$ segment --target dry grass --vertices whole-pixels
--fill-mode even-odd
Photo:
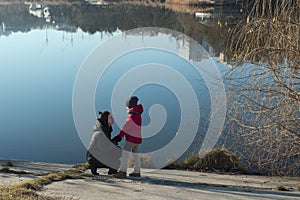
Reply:
[[[171,160],[167,161],[166,166],[162,169],[173,169],[171,170],[178,169],[182,169],[182,167],[181,163],[177,160],[174,161],[172,158]]]
[[[68,170],[64,171],[51,173],[48,174],[34,179],[17,184],[11,187],[18,189],[16,188],[24,188],[32,190],[41,190],[44,185],[47,185],[55,181],[60,181],[68,179],[78,179],[82,178],[81,172],[77,170]]]
[[[289,191],[289,189],[288,189],[282,185],[278,185],[276,188],[277,191]]]
[[[9,168],[9,167],[5,167],[1,169],[0,168],[0,173],[4,173],[15,174],[30,174],[32,173],[20,170],[15,170]]]
[[[171,169],[192,170],[196,171],[215,172],[243,172],[239,164],[239,160],[235,154],[231,153],[230,153],[224,149],[221,149],[218,148],[214,149],[210,152],[204,157],[200,159],[199,155],[194,153],[186,158],[181,162],[176,161],[164,168],[167,169]]]
[[[12,167],[13,165],[13,163],[9,161],[6,162],[1,165],[4,167]]]
[[[87,163],[78,164],[72,167],[74,168],[74,169],[79,171],[82,172],[83,172],[89,168],[89,164],[86,162]]]
[[[75,170],[67,170],[59,172],[50,173],[46,175],[42,176],[10,186],[0,188],[0,199],[11,200],[48,200],[61,199],[59,198],[55,198],[43,196],[37,194],[36,191],[40,191],[43,187],[44,186],[49,184],[55,181],[60,181],[68,179],[78,179],[82,178],[82,172],[86,169],[87,165],[86,162],[85,164],[81,164],[74,166]]]

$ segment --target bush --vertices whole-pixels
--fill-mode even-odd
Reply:
[[[177,160],[173,161],[175,160],[172,160],[168,161],[166,165],[163,169],[171,169],[169,170],[174,169],[182,169],[182,164]]]
[[[238,157],[235,154],[227,152],[225,149],[214,149],[210,152],[196,164],[195,168],[202,171],[217,171],[215,170],[222,172],[234,172],[241,171],[241,170]]]
[[[276,190],[279,191],[289,191],[287,188],[282,185],[280,185],[276,187]]]
[[[7,167],[3,167],[5,168],[0,169],[0,173],[10,173],[12,171]]]
[[[13,163],[9,161],[8,161],[3,164],[2,165],[2,166],[7,167],[12,167],[13,165]]]
[[[204,157],[200,158],[198,154],[194,153],[183,160],[182,162],[176,161],[166,166],[164,169],[180,169],[189,170],[211,172],[243,172],[243,171],[240,166],[239,161],[239,160],[235,154],[227,152],[225,149],[221,149],[215,148],[217,149],[214,149],[210,152]]]

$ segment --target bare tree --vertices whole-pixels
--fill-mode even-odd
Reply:
[[[300,66],[300,0],[254,0],[248,2],[251,8],[246,17],[238,23],[236,27],[230,30],[225,54],[229,60],[234,66],[226,76],[226,82],[228,86],[228,124],[234,137],[233,148],[253,167],[255,164],[261,172],[270,174],[289,175],[300,175],[300,78],[299,74]]]

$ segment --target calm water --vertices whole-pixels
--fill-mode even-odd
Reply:
[[[190,14],[176,13],[170,10],[158,8],[116,6],[107,8],[76,6],[50,6],[50,15],[41,16],[35,12],[29,13],[29,5],[18,4],[14,5],[0,6],[0,53],[0,89],[1,93],[0,108],[0,159],[14,159],[66,163],[75,163],[85,161],[85,148],[78,135],[74,124],[72,112],[72,92],[77,73],[81,65],[91,51],[104,41],[129,29],[141,27],[164,27],[185,33],[200,43],[209,52],[215,56],[219,56],[223,48],[224,33],[227,28],[221,28],[217,26],[217,20],[221,19],[221,13],[231,25],[231,12],[237,14],[236,9],[223,12],[214,10],[214,18],[200,19]],[[167,126],[158,134],[154,137],[145,139],[142,148],[143,152],[152,151],[166,144],[174,136],[180,116],[179,104],[171,91],[155,84],[148,84],[134,92],[141,98],[145,108],[143,126],[151,123],[148,113],[151,105],[158,104],[163,105],[170,118],[167,119]],[[99,82],[95,98],[95,109],[110,109],[110,99],[112,88],[116,81],[133,65],[151,62],[151,59],[177,67],[188,65],[184,60],[166,52],[153,51],[147,52],[138,51],[116,60],[111,69],[116,71],[107,71],[103,79]],[[210,107],[210,100],[207,96],[207,89],[201,80],[192,86],[200,89],[196,96],[200,102],[201,117],[207,118]],[[208,122],[204,121],[199,130],[205,131]],[[119,127],[114,125],[114,134],[118,133]],[[181,73],[192,74],[195,72],[186,70]]]

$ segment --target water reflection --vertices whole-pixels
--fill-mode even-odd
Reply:
[[[162,7],[128,6],[123,5],[117,6],[101,7],[91,6],[69,5],[45,5],[41,7],[47,10],[46,14],[42,9],[43,14],[36,14],[37,16],[30,14],[30,7],[38,7],[22,4],[0,6],[0,19],[6,28],[2,26],[1,35],[9,35],[10,33],[19,31],[23,32],[27,32],[33,29],[42,28],[46,25],[50,26],[56,29],[70,32],[74,32],[79,28],[91,34],[98,32],[116,32],[118,29],[123,31],[141,27],[162,27],[167,28],[181,32],[191,37],[207,48],[205,49],[214,55],[218,55],[223,49],[224,40],[224,36],[234,20],[242,15],[240,8],[234,7],[228,7],[202,8],[192,7],[189,11],[184,8],[170,8]],[[202,13],[207,13],[208,19],[194,16]],[[221,28],[218,24],[219,20],[223,25]]]
[[[35,13],[32,5],[18,4],[0,5],[0,58],[1,62],[0,69],[1,112],[0,117],[1,122],[0,131],[0,158],[33,160],[59,162],[79,162],[84,160],[85,150],[78,137],[74,126],[71,107],[72,91],[77,71],[89,52],[100,43],[117,34],[121,34],[125,30],[144,26],[163,27],[183,32],[197,41],[210,53],[217,56],[223,49],[224,32],[229,28],[216,26],[218,19],[214,18],[206,19],[210,22],[204,22],[192,14],[176,12],[165,8],[151,7],[115,6],[104,8],[100,7],[73,5],[62,5],[58,6],[52,5],[44,6],[41,14],[35,6]],[[149,85],[137,92],[151,103],[168,98],[172,99],[172,94],[167,90],[156,85]],[[183,58],[194,61],[200,61],[199,52],[195,52],[193,44],[184,38],[175,38],[178,51]],[[155,90],[168,96],[155,99],[149,97],[147,90]],[[209,99],[202,98],[203,106],[206,107],[203,118],[209,114]],[[197,94],[199,98],[204,97],[207,91],[201,80],[196,87],[203,88],[202,93]],[[165,104],[167,109],[172,111],[172,106],[177,106],[178,102],[174,100]],[[154,54],[161,59],[172,60],[168,55],[160,56],[155,51]],[[167,140],[174,136],[175,125],[168,136]],[[166,143],[159,136],[160,146]],[[150,36],[158,35],[160,32],[150,32]],[[174,118],[169,122],[175,124],[178,119]],[[172,64],[175,66],[181,64],[178,60]],[[178,115],[178,110],[173,110],[174,116]],[[146,115],[145,124],[149,123],[149,119]],[[201,128],[206,129],[207,125],[203,124]],[[150,147],[150,142],[145,142]],[[139,60],[126,58],[130,60]]]
[[[46,22],[51,22],[51,18],[50,14],[49,7],[46,6],[42,3],[35,2],[31,3],[29,3],[25,2],[25,5],[29,5],[29,13],[34,16],[40,18],[44,18]]]

